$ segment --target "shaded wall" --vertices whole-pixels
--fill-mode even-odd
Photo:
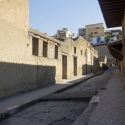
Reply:
[[[0,98],[5,98],[3,97],[11,96],[15,94],[18,94],[35,89],[41,87],[52,84],[55,84],[55,77],[56,71],[55,67],[51,66],[38,66],[25,64],[9,63],[4,62],[0,62],[0,94]],[[49,76],[49,80],[48,78]]]
[[[116,62],[116,60],[112,55],[111,56],[109,51],[107,45],[102,45],[96,46],[97,45],[93,46],[95,50],[96,49],[98,51],[98,55],[101,56],[105,56],[106,54],[107,58],[107,62],[110,64],[111,62],[111,64],[115,64]]]
[[[50,51],[47,58],[42,57],[41,54],[42,52],[39,47],[39,56],[36,56],[32,55],[32,41],[30,37],[25,34],[25,31],[22,30],[14,27],[5,21],[1,19],[0,20],[0,30],[1,28],[0,35],[0,84],[0,98],[4,98],[19,93],[25,92],[31,90],[48,85],[49,85],[62,82],[61,81],[61,64],[60,51],[59,53],[59,57],[58,59],[54,59],[54,49],[51,48],[54,47],[52,43],[49,43],[48,48]],[[42,44],[38,44],[40,45],[41,48],[42,46]]]

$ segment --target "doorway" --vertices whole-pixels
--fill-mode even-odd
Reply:
[[[77,57],[74,57],[74,62],[73,60],[74,64],[74,76],[77,76]]]
[[[63,55],[62,56],[62,79],[67,79],[67,56]]]

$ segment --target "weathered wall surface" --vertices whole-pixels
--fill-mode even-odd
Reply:
[[[7,22],[0,19],[0,30],[1,28],[0,35],[0,69],[1,67],[0,74],[0,98],[13,95],[14,94],[22,91],[27,89],[27,87],[32,88],[34,88],[35,83],[36,79],[35,78],[35,74],[34,69],[37,67],[33,67],[31,61],[27,64],[27,59],[28,61],[27,54],[27,43],[29,39],[26,37],[23,31],[12,26],[8,23]]]
[[[40,87],[47,85],[58,83],[60,83],[62,79],[62,68],[61,55],[61,51],[60,46],[59,48],[60,43],[61,42],[57,41],[59,43],[54,42],[50,37],[47,36],[41,37],[45,34],[41,34],[41,33],[34,30],[30,29],[30,32],[38,35],[34,36],[34,37],[38,38],[39,42],[39,48],[38,46],[39,51],[38,54],[39,56],[32,55],[35,59],[36,62],[35,62],[38,67],[37,66],[38,70],[38,83]],[[43,57],[43,41],[47,42],[48,43],[47,56],[48,57]],[[29,44],[30,52],[28,53],[32,53],[33,46],[32,45],[32,36],[30,36],[30,40]],[[58,59],[55,59],[55,46],[58,46]]]
[[[95,46],[97,45],[93,46],[95,50],[96,49],[98,51],[98,55],[101,56],[105,56],[106,54],[107,58],[107,62],[110,63],[114,63],[115,65],[115,58],[111,55],[110,55],[107,45],[105,45]]]
[[[60,58],[58,59],[54,59],[54,45],[51,43],[48,44],[48,57],[46,58],[42,57],[42,40],[40,41],[41,45],[39,48],[39,56],[33,56],[32,53],[32,41],[30,37],[26,35],[24,31],[20,29],[16,28],[8,23],[2,19],[0,19],[0,30],[1,28],[0,35],[0,84],[0,98],[11,96],[15,94],[20,93],[38,88],[43,86],[57,83],[61,82],[61,71],[60,66],[61,68],[61,62]],[[58,57],[60,57],[60,51],[59,49],[59,53]]]
[[[66,54],[67,54],[67,79],[71,79],[74,78],[74,61],[73,63],[74,57],[77,58],[77,76],[81,76],[89,73],[92,72],[93,59],[95,55],[96,58],[98,55],[97,51],[95,51],[92,47],[84,38],[80,37],[79,36],[76,40],[68,39],[67,39],[63,42],[61,44],[61,51]],[[76,47],[76,53],[74,53],[74,47]],[[88,56],[89,53],[89,58]],[[87,58],[86,56],[87,54]],[[87,72],[86,70],[87,68]]]
[[[15,27],[26,31],[27,33],[29,26],[29,11],[28,0],[0,0],[0,18],[11,24],[11,25]]]
[[[67,53],[69,57],[68,60],[68,69],[67,73],[68,75],[68,79],[70,79],[74,77],[73,70],[73,57],[77,55],[77,64],[78,62],[77,71],[77,76],[81,76],[86,68],[83,68],[87,61],[87,67],[92,64],[86,60],[85,50],[89,51],[89,47],[91,47],[87,42],[87,41],[82,38],[78,39],[75,41],[70,41],[64,42],[65,44],[66,45],[61,48],[60,48],[60,41],[41,33],[29,28],[28,0],[0,0],[0,55],[0,99],[3,98],[14,95],[15,94],[21,93],[38,88],[48,85],[59,83],[61,82],[62,78],[62,60],[61,49],[62,49],[63,52]],[[37,55],[33,55],[33,44],[32,37],[34,37],[38,39],[38,53]],[[43,41],[48,43],[47,46],[47,57],[43,57]],[[57,47],[58,45],[58,59],[55,58],[55,46]],[[92,54],[94,52],[93,56],[97,56],[97,52],[93,50]],[[74,53],[74,45],[77,49],[75,55]],[[29,30],[30,30],[31,34],[27,35]],[[90,69],[88,68],[88,72],[90,72]],[[81,49],[82,51],[82,56],[81,53]]]

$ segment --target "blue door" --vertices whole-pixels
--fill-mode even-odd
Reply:
[[[97,38],[97,43],[101,42],[100,41],[100,37]]]

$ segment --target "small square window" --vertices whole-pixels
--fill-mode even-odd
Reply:
[[[95,32],[95,34],[98,34],[98,32]]]

